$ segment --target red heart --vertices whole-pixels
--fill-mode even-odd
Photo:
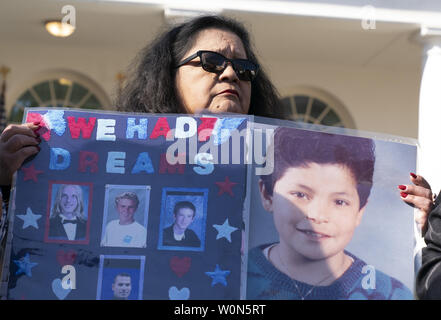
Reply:
[[[176,256],[175,256],[171,258],[170,262],[170,266],[173,272],[179,277],[181,277],[189,271],[191,264],[191,259],[190,257],[186,257],[180,258]]]
[[[73,250],[66,252],[63,250],[58,250],[56,256],[58,262],[61,266],[68,265],[73,265],[77,256],[77,253]]]

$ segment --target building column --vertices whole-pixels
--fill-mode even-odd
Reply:
[[[418,132],[418,138],[420,145],[420,149],[418,155],[418,174],[422,175],[431,185],[433,191],[438,194],[441,188],[441,29],[426,28],[422,26],[419,36],[419,40],[423,44],[422,67],[422,75],[420,88],[419,105]]]

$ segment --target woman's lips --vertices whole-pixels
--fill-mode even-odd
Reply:
[[[229,89],[225,90],[219,93],[220,94],[231,94],[237,96],[239,99],[239,95],[237,91],[233,89]]]

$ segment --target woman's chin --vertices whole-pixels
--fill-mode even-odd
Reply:
[[[245,111],[240,104],[232,102],[233,101],[225,101],[225,103],[222,103],[208,109],[213,113],[234,113],[243,114],[247,113]]]

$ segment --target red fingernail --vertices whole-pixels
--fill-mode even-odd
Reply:
[[[417,178],[417,175],[413,173],[410,173],[410,174],[414,179]]]
[[[409,195],[407,193],[403,192],[400,193],[401,197],[405,198]]]
[[[402,185],[399,185],[398,188],[402,190],[406,190],[406,186]]]
[[[40,123],[40,121],[34,121],[33,124],[35,125],[39,125]]]

